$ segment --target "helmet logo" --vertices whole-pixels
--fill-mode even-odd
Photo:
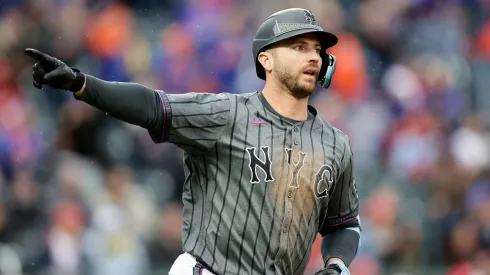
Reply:
[[[310,22],[308,23],[313,24],[316,20],[315,16],[312,12],[308,10],[305,10],[303,11],[307,22]]]

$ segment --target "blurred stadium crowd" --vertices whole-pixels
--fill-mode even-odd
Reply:
[[[326,29],[339,35],[340,43],[330,51],[339,59],[331,90],[318,92],[311,101],[332,124],[350,135],[356,158],[356,174],[362,204],[363,238],[359,255],[352,267],[352,275],[398,274],[490,274],[490,92],[490,0],[289,0],[185,0],[0,0],[0,274],[107,275],[165,274],[181,249],[180,237],[181,209],[180,198],[183,180],[182,152],[174,145],[154,145],[144,129],[119,122],[84,103],[76,102],[70,94],[44,88],[43,92],[32,88],[30,77],[32,62],[22,53],[25,47],[34,47],[56,56],[72,66],[106,80],[133,81],[171,93],[198,92],[250,92],[260,89],[263,82],[256,77],[252,57],[251,43],[257,27],[269,14],[286,7],[303,7],[312,9]],[[312,274],[322,266],[318,240],[306,274]]]

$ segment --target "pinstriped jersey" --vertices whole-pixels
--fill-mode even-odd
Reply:
[[[184,251],[190,253],[216,274],[303,274],[310,256],[312,243],[318,233],[324,235],[348,221],[357,218],[359,205],[353,173],[353,156],[348,137],[325,121],[313,106],[308,106],[308,120],[296,121],[282,116],[275,111],[260,92],[244,94],[210,94],[204,93],[168,94],[158,91],[164,113],[163,142],[173,143],[184,150],[184,170],[182,243]]]

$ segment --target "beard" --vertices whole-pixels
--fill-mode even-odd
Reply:
[[[314,81],[312,82],[302,80],[302,77],[304,77],[303,72],[299,72],[295,74],[293,73],[281,64],[277,64],[276,68],[274,68],[277,78],[281,84],[289,90],[292,96],[298,99],[302,99],[310,96],[314,94],[317,85],[318,79],[317,75],[314,76]]]

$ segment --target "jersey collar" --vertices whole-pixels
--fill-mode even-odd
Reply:
[[[285,117],[279,114],[269,103],[264,96],[262,92],[259,91],[255,92],[257,93],[258,97],[263,105],[264,105],[266,109],[275,115],[292,124],[295,125],[301,124],[307,121],[309,121],[314,120],[317,115],[317,111],[313,106],[309,105],[308,106],[308,117],[306,121],[295,120],[290,118]]]

